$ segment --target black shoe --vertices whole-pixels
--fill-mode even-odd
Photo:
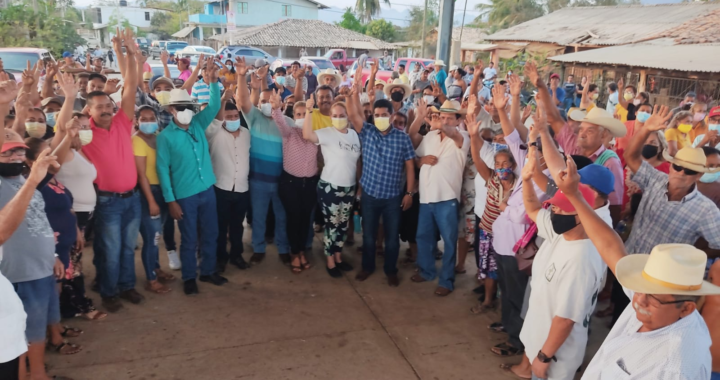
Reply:
[[[115,296],[116,297],[103,297],[102,300],[102,304],[103,308],[109,312],[114,313],[120,310],[123,306],[122,302],[121,302],[119,297]]]
[[[210,275],[201,275],[199,278],[200,281],[205,282],[209,282],[217,286],[220,286],[228,282],[228,280],[217,273],[214,273]]]
[[[279,257],[280,257],[280,261],[285,265],[289,265],[291,263],[291,259],[290,254],[280,254]]]
[[[265,253],[254,253],[251,258],[250,261],[251,264],[258,263],[262,262],[263,261],[265,257]]]
[[[337,268],[342,271],[351,271],[354,269],[352,265],[346,262],[336,262],[336,268]]]
[[[388,275],[387,277],[388,281],[388,285],[392,287],[398,287],[399,285],[399,279],[396,273],[392,275]]]
[[[334,278],[340,278],[342,277],[342,273],[340,269],[336,266],[337,267],[331,268],[326,267],[326,269],[329,275]]]
[[[139,293],[133,288],[122,292],[119,295],[119,297],[130,302],[130,303],[137,304],[141,303],[144,299],[145,297]]]
[[[249,268],[249,264],[241,257],[240,257],[236,259],[230,259],[229,263],[235,265],[238,269],[243,270],[247,269]]]
[[[184,293],[187,295],[197,294],[199,293],[196,281],[195,279],[192,279],[184,281]]]
[[[216,267],[217,274],[218,273],[223,273],[225,272],[227,263],[225,262],[217,262]]]

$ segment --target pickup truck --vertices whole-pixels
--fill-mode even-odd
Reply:
[[[405,65],[406,74],[409,76],[414,69],[415,65],[421,65],[421,70],[426,68],[435,62],[431,59],[415,58],[410,58],[406,57],[404,58],[398,58],[395,63],[392,70],[379,70],[376,75],[376,80],[381,80],[384,82],[389,82],[393,71],[397,71],[400,64]],[[365,67],[362,71],[362,79],[364,84],[366,84],[370,76],[372,63],[372,60],[367,60]],[[357,67],[357,62],[355,62],[349,70],[354,78],[354,73]]]
[[[353,63],[357,61],[358,57],[347,57],[346,51],[342,49],[330,49],[323,57],[331,61],[336,68],[340,68],[341,64],[347,70]]]

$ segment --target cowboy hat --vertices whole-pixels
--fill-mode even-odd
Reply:
[[[707,261],[706,253],[688,244],[659,244],[653,248],[650,254],[636,254],[628,255],[619,260],[616,265],[616,275],[619,282],[623,287],[639,293],[648,294],[665,294],[698,296],[705,295],[720,294],[720,287],[703,280]]]
[[[437,60],[434,62],[434,66],[445,66],[445,64],[443,60]]]
[[[670,156],[667,150],[662,151],[664,159],[672,164],[675,164],[694,171],[706,173],[711,172],[717,172],[720,168],[715,168],[713,169],[706,166],[707,161],[703,149],[699,147],[694,148],[687,146],[679,150],[674,157]]]
[[[460,102],[453,100],[446,100],[439,109],[434,106],[430,107],[430,111],[436,113],[444,113],[461,114],[465,114],[467,111],[467,109],[461,108]]]
[[[399,78],[393,81],[392,84],[385,85],[383,90],[385,94],[389,99],[390,97],[393,89],[398,88],[402,88],[404,92],[403,100],[406,100],[410,95],[411,91],[411,87],[407,84],[404,84]]]
[[[193,106],[198,107],[199,105],[196,99],[192,98],[187,92],[187,90],[181,89],[172,89],[170,92],[169,102],[162,106],[166,108],[170,106],[178,105]]]
[[[624,137],[627,133],[627,127],[619,120],[614,118],[610,113],[603,109],[598,107],[595,107],[586,113],[580,110],[573,111],[569,115],[570,119],[580,122],[586,122],[600,126],[606,129],[615,137]]]
[[[376,85],[381,85],[385,86],[386,85],[386,81],[385,83],[384,81],[380,79],[376,79],[375,83],[373,84]]]
[[[342,77],[338,74],[337,74],[335,70],[328,68],[320,73],[317,77],[318,82],[320,85],[324,85],[324,81],[325,77],[330,76],[334,77],[336,86],[339,86],[342,81]]]

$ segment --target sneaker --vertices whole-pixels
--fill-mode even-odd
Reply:
[[[130,302],[130,303],[137,304],[141,303],[144,299],[145,297],[139,293],[133,288],[133,289],[126,290],[120,293],[119,297]]]
[[[178,253],[175,250],[167,251],[169,263],[169,267],[173,270],[180,270],[182,266],[181,263]]]

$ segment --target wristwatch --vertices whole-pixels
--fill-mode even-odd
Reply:
[[[535,142],[531,142],[529,145],[537,148],[538,146],[538,145],[537,141],[533,141]]]
[[[406,195],[413,196],[414,194],[414,192],[409,191],[404,194]]]
[[[548,362],[553,361],[557,362],[557,360],[555,356],[549,357],[540,350],[538,353],[537,358],[540,362],[545,363],[550,363]]]

